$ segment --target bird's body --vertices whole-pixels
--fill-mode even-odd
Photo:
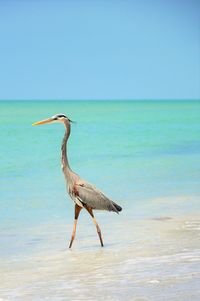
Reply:
[[[76,226],[79,214],[82,208],[86,209],[92,217],[97,229],[101,244],[103,247],[103,242],[100,229],[95,219],[93,214],[93,210],[102,210],[113,211],[117,213],[123,209],[114,202],[107,197],[104,193],[99,190],[93,185],[84,180],[70,168],[67,155],[67,142],[69,138],[71,130],[70,120],[63,114],[58,114],[46,120],[34,123],[33,125],[37,125],[47,123],[57,122],[61,122],[65,125],[66,131],[62,142],[61,153],[61,158],[62,168],[66,181],[67,190],[69,195],[75,204],[75,218],[71,241],[69,247],[71,248],[75,235],[76,230]]]

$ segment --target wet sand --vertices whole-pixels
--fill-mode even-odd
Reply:
[[[133,300],[137,301],[158,300],[179,300],[196,301],[200,299],[200,215],[184,215],[180,216],[156,216],[152,218],[125,221],[120,224],[116,218],[112,224],[106,223],[101,227],[104,234],[105,247],[101,249],[95,230],[90,222],[84,217],[78,228],[77,236],[72,250],[67,249],[66,233],[70,233],[71,225],[58,224],[54,225],[47,224],[40,227],[27,230],[27,234],[30,238],[26,243],[24,254],[10,254],[10,258],[1,261],[0,291],[1,301],[16,300],[24,301],[55,300]]]

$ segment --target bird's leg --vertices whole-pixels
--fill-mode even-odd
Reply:
[[[76,227],[80,211],[81,211],[82,207],[81,207],[76,204],[75,207],[75,216],[73,229],[70,243],[69,248],[73,247],[72,246],[73,241],[75,237],[76,231]]]
[[[102,247],[104,246],[103,243],[102,237],[101,235],[101,231],[99,226],[94,216],[92,209],[86,205],[84,206],[87,211],[88,211],[91,216],[96,227],[97,231],[100,241]]]

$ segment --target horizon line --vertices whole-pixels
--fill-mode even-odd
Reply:
[[[22,98],[24,99],[0,99],[0,103],[2,101],[98,101],[96,102],[101,101],[200,101],[200,98],[160,98],[162,99],[157,98],[153,99],[154,98],[130,98],[110,99],[105,99],[107,98],[101,99],[91,99],[93,98],[85,99],[68,99],[70,98],[62,99],[55,99],[57,98],[49,99],[29,99],[31,98],[26,99]]]

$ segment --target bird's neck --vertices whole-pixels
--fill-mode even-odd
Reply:
[[[67,142],[70,135],[71,129],[70,123],[67,121],[65,121],[64,124],[66,129],[65,134],[63,138],[61,150],[61,157],[62,169],[65,175],[67,175],[71,170],[70,166],[69,165],[67,154]]]

